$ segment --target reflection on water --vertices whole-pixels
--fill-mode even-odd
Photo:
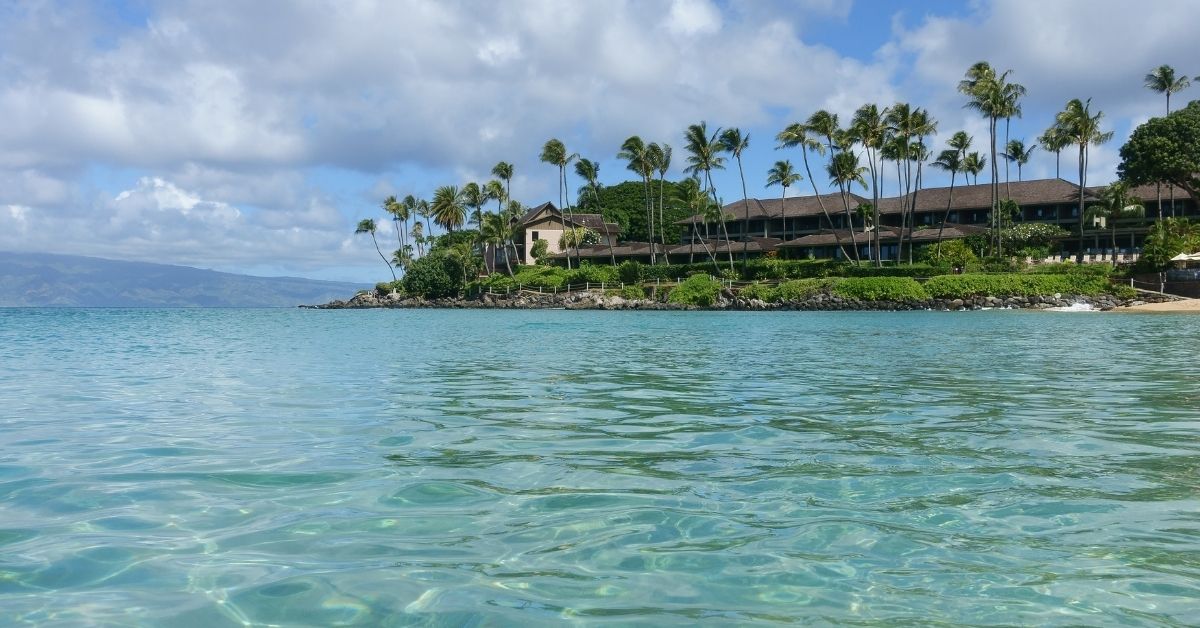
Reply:
[[[1200,364],[1200,318],[1011,313],[802,313],[0,310],[0,623],[50,625],[151,623],[184,626],[267,624],[497,625],[611,621],[647,625],[816,621],[864,624],[1187,624],[1200,606]]]

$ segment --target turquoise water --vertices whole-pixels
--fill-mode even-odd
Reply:
[[[196,310],[0,310],[0,625],[558,625],[563,624],[670,625],[791,622],[861,624],[1184,625],[1200,617],[1200,317],[1018,312],[934,313],[771,313]]]

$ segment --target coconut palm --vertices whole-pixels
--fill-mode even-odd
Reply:
[[[912,113],[911,131],[915,134],[915,141],[909,146],[908,155],[910,162],[915,161],[916,165],[915,182],[912,188],[912,195],[908,215],[908,260],[911,265],[913,253],[912,244],[913,229],[915,225],[915,211],[918,196],[923,187],[923,181],[924,163],[930,158],[930,151],[926,143],[926,137],[936,134],[938,123],[925,108],[918,108]],[[903,250],[903,243],[904,233],[902,229],[900,250]]]
[[[644,169],[644,192],[648,200],[647,213],[649,239],[650,243],[654,243],[655,233],[659,233],[655,220],[655,205],[653,185],[654,175],[659,165],[665,158],[662,146],[653,142],[646,146],[645,160],[642,165]]]
[[[1166,113],[1170,115],[1170,98],[1173,93],[1177,93],[1189,87],[1192,81],[1186,76],[1177,76],[1173,67],[1163,64],[1144,76],[1144,86],[1151,90],[1166,96]]]
[[[652,265],[657,264],[657,258],[653,244],[653,212],[650,188],[650,178],[653,171],[652,156],[649,152],[646,143],[637,135],[625,139],[616,157],[627,161],[627,169],[639,174],[643,183],[643,195],[644,207],[647,218],[647,236],[650,247]]]
[[[947,143],[949,148],[941,152],[937,160],[933,162],[933,166],[942,169],[951,173],[951,178],[946,209],[939,228],[936,251],[937,259],[940,259],[940,247],[945,225],[948,221],[952,205],[956,174],[966,171],[967,152],[970,148],[973,138],[964,131],[958,131],[951,136]]]
[[[775,162],[774,166],[768,171],[767,186],[780,185],[782,189],[781,200],[781,215],[784,214],[783,208],[786,202],[788,188],[804,178],[794,171],[792,163],[788,160],[781,160]],[[764,237],[768,236],[764,226]]]
[[[742,155],[749,145],[750,139],[749,134],[743,134],[736,126],[724,130],[719,140],[721,150],[730,153],[736,160],[743,190],[743,207],[744,211],[743,230],[743,265],[748,264],[749,222],[749,206],[742,161]]]
[[[489,200],[482,187],[478,184],[474,182],[470,182],[462,187],[463,200],[467,207],[472,210],[471,214],[473,217],[477,229],[482,227],[482,207]]]
[[[1018,180],[1023,181],[1022,168],[1030,160],[1032,153],[1038,146],[1036,143],[1026,147],[1023,141],[1018,139],[1013,139],[1007,143],[1005,152],[1002,155],[1005,159],[1016,164],[1018,169]]]
[[[502,212],[504,203],[508,200],[507,192],[503,184],[500,180],[492,179],[487,182],[483,187],[484,196],[489,200],[495,200],[497,203],[497,213]]]
[[[462,190],[455,185],[439,186],[435,191],[432,202],[429,206],[429,211],[433,218],[434,223],[444,228],[447,232],[451,232],[462,227],[466,220],[467,210],[465,196]]]
[[[699,123],[690,125],[685,132],[686,148],[689,154],[687,159],[688,165],[685,171],[697,176],[703,173],[703,179],[707,192],[715,203],[720,204],[711,174],[714,169],[724,169],[725,158],[720,155],[721,147],[719,140],[720,132],[719,128],[710,135],[705,120]],[[720,221],[719,227],[725,232],[725,240],[728,245],[728,235],[724,220]],[[728,250],[730,270],[734,268],[731,246]]]
[[[512,237],[512,226],[502,213],[492,213],[488,212],[484,217],[481,229],[481,239],[485,246],[494,251],[503,250],[506,269],[509,275],[513,275],[507,252],[507,246]],[[490,269],[493,273],[495,268]]]
[[[579,155],[569,154],[563,142],[557,139],[550,139],[544,145],[540,157],[540,161],[557,166],[559,170],[559,184],[560,206],[564,211],[570,224],[574,226],[575,222],[567,193],[566,166]],[[571,267],[570,253],[568,249],[565,254],[568,269]],[[578,244],[576,241],[576,260],[579,260]]]
[[[612,265],[616,265],[615,255],[611,235],[608,229],[608,224],[603,215],[599,193],[600,184],[598,178],[599,164],[581,156],[575,164],[575,171],[578,176],[583,179],[592,193],[598,212],[601,216],[601,222],[603,227]]]
[[[812,150],[823,156],[825,152],[824,146],[813,137],[809,136],[810,131],[816,133],[813,129],[806,125],[798,123],[792,123],[777,135],[776,139],[779,143],[776,149],[783,148],[800,147],[805,170],[822,213],[835,237],[839,249],[844,259],[849,259],[834,226],[832,219],[824,204],[811,171],[807,156],[807,151]]]
[[[1065,109],[1056,115],[1056,124],[1062,134],[1078,147],[1079,184],[1078,188],[1079,244],[1076,261],[1082,262],[1084,246],[1084,203],[1089,147],[1101,145],[1112,139],[1113,133],[1101,131],[1100,125],[1104,112],[1098,111],[1093,114],[1090,109],[1091,100],[1073,99],[1066,104]]]
[[[659,151],[657,151],[654,165],[659,177],[659,192],[658,215],[659,227],[658,231],[661,243],[666,246],[665,235],[664,206],[664,200],[665,174],[669,171],[671,164],[673,149],[669,144],[663,143]],[[668,255],[664,254],[664,259],[668,265],[670,264]]]
[[[693,236],[689,242],[689,263],[694,263],[694,244],[698,233],[697,222],[698,218],[709,214],[709,208],[712,204],[711,198],[705,190],[698,176],[693,176],[682,182],[676,189],[676,200],[692,215],[692,232]],[[713,264],[715,269],[719,272],[719,266],[712,251],[708,246],[706,238],[699,238],[706,255]]]
[[[999,196],[997,160],[997,133],[998,121],[1003,117],[1006,121],[1015,115],[1020,115],[1019,98],[1025,94],[1025,88],[1018,84],[1008,82],[1007,78],[1011,71],[999,73],[986,62],[981,61],[971,66],[958,86],[958,91],[968,97],[967,107],[973,109],[988,119],[991,172],[991,211],[994,231],[997,235],[996,248],[998,255],[1003,244],[999,241]]]
[[[496,164],[491,170],[491,174],[505,183],[505,198],[511,198],[511,181],[514,175],[514,168],[512,164],[502,161]]]
[[[1112,247],[1114,252],[1118,249],[1116,237],[1116,224],[1118,220],[1133,218],[1141,218],[1145,216],[1145,207],[1139,199],[1129,196],[1129,189],[1126,183],[1118,181],[1113,183],[1098,194],[1100,202],[1089,207],[1086,214],[1086,220],[1093,221],[1098,218],[1103,218],[1110,228]],[[1112,264],[1116,267],[1116,257],[1114,253]]]
[[[888,109],[880,110],[877,105],[869,103],[856,110],[851,123],[850,130],[852,138],[864,147],[868,160],[867,169],[871,178],[872,204],[872,225],[879,225],[878,209],[879,205],[880,164],[879,160],[880,152],[884,146],[891,128],[886,120]],[[876,231],[870,237],[872,244],[872,257],[877,267],[882,266],[881,251],[881,242]]]
[[[987,166],[988,160],[977,152],[973,151],[965,156],[963,162],[963,172],[973,177],[973,185],[978,185],[978,176]]]
[[[412,245],[406,245],[394,251],[391,262],[394,267],[401,268],[407,268],[413,260],[412,253]]]
[[[868,170],[860,165],[858,156],[854,152],[844,151],[832,155],[827,166],[827,171],[830,177],[831,184],[836,185],[841,192],[846,221],[851,235],[855,264],[861,263],[849,200],[848,190],[853,183],[859,183],[865,190],[866,184],[863,174]]]
[[[424,243],[425,239],[424,234],[424,223],[419,220],[415,220],[411,228],[411,238],[417,249],[417,256],[424,256]]]
[[[375,220],[371,219],[363,219],[357,225],[355,232],[356,235],[365,233],[369,234],[381,259],[384,261],[392,275],[394,283],[396,281],[396,277],[393,266],[384,255],[380,249],[377,240],[375,236],[377,228]]]
[[[1050,126],[1038,139],[1039,144],[1046,150],[1055,153],[1056,159],[1056,178],[1061,178],[1060,167],[1060,158],[1061,152],[1068,144],[1067,140],[1061,136],[1056,126]]]
[[[393,194],[386,197],[381,205],[385,212],[392,216],[398,244],[401,250],[404,248],[406,243],[403,235],[407,219],[404,207]]]

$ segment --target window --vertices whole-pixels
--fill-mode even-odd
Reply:
[[[539,232],[537,231],[533,231],[532,234],[532,240],[535,241],[539,240]]]

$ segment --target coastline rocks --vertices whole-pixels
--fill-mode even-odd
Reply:
[[[1124,300],[1111,295],[1091,297],[1079,295],[984,297],[903,301],[849,299],[826,293],[814,294],[802,300],[779,303],[770,303],[757,299],[742,298],[725,288],[711,307],[701,307],[662,302],[655,299],[627,299],[618,295],[608,295],[598,292],[578,292],[566,294],[524,293],[509,295],[486,294],[476,298],[451,298],[427,299],[405,296],[395,293],[381,295],[363,291],[347,301],[336,300],[326,304],[300,307],[315,309],[430,308],[467,309],[667,310],[796,311],[899,311],[920,310],[943,311],[972,311],[992,309],[1047,309],[1086,306],[1100,311],[1136,304],[1170,301],[1170,297],[1155,295],[1139,295],[1136,299]]]

